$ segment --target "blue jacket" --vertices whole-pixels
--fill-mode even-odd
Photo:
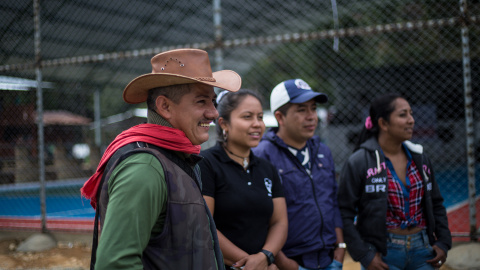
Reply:
[[[301,163],[288,149],[286,144],[276,134],[277,128],[271,128],[264,136],[257,147],[253,149],[254,154],[268,160],[278,169],[284,189],[287,206],[289,226],[287,240],[283,248],[285,255],[303,263],[303,267],[312,268],[326,267],[332,260],[331,254],[336,242],[335,227],[342,228],[342,222],[337,200],[337,184],[335,178],[334,163],[330,149],[324,144],[320,142],[320,138],[315,136],[307,141],[312,166],[310,175]]]

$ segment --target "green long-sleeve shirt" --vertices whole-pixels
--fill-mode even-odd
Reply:
[[[151,236],[158,235],[162,230],[165,219],[167,198],[167,189],[162,166],[158,160],[152,155],[147,153],[140,153],[131,156],[120,163],[114,170],[108,181],[109,202],[104,224],[101,232],[97,254],[96,269],[143,269],[141,258],[143,251],[146,247]]]

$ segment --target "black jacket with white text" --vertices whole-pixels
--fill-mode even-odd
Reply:
[[[388,188],[385,158],[379,145],[375,138],[370,138],[361,145],[359,149],[352,154],[343,168],[340,176],[339,185],[338,201],[344,225],[344,236],[348,251],[354,260],[361,262],[363,266],[367,267],[373,259],[376,251],[386,255],[387,251],[387,236],[386,221]],[[422,200],[423,212],[427,227],[426,229],[431,246],[436,245],[447,253],[452,244],[445,207],[443,205],[443,200],[431,166],[430,160],[423,154],[423,146],[406,141],[404,143],[411,153],[414,161],[422,177],[424,188],[424,195]]]

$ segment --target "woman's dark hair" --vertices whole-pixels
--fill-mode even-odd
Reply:
[[[236,92],[228,92],[221,96],[217,106],[217,110],[220,118],[221,116],[226,122],[230,122],[230,118],[232,111],[236,109],[241,102],[248,96],[252,96],[256,98],[260,103],[263,107],[262,97],[258,94],[252,90],[246,89],[241,89]],[[217,136],[217,141],[221,143],[225,143],[223,135],[223,131],[221,127],[218,122],[218,119],[215,120]]]
[[[378,120],[382,117],[385,121],[389,122],[391,113],[395,110],[394,101],[399,98],[403,98],[402,96],[396,93],[389,93],[376,97],[371,103],[369,111],[369,116],[371,119],[372,126],[369,130],[365,126],[365,122],[363,122],[363,128],[358,141],[354,149],[357,150],[363,142],[370,138],[374,136],[378,138],[379,131]]]

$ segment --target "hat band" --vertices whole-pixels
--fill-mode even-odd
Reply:
[[[200,81],[203,81],[216,82],[215,78],[209,77],[196,77],[194,78]]]

